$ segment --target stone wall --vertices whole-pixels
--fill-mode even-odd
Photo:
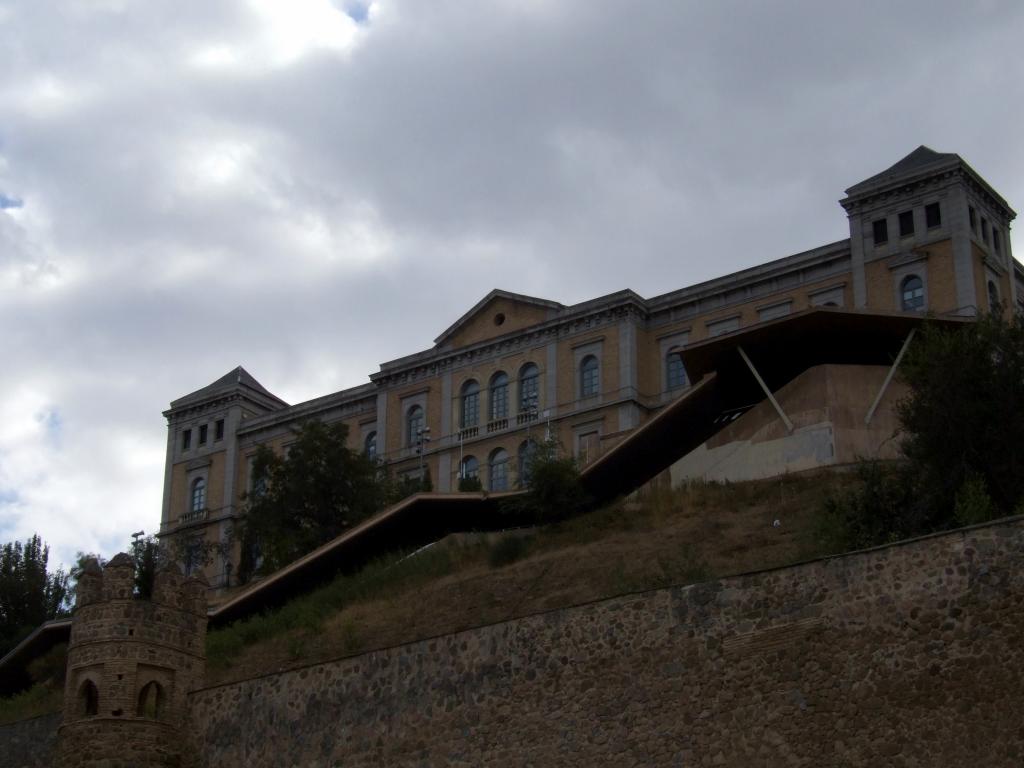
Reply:
[[[630,595],[198,692],[190,697],[192,745],[207,766],[493,766],[613,765],[618,766],[1019,766],[1024,763],[1024,589],[1024,519],[1013,520],[842,557],[692,586]]]
[[[50,768],[54,753],[57,729],[61,721],[61,713],[54,713],[0,726],[0,764],[14,768]]]

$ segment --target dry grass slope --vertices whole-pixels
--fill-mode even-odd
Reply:
[[[815,473],[736,484],[694,483],[674,490],[656,484],[630,499],[566,522],[531,530],[500,534],[452,536],[418,553],[396,556],[374,564],[355,576],[343,577],[273,613],[209,633],[208,681],[212,685],[407,642],[626,593],[780,566],[829,553],[820,529],[824,497],[857,481],[843,473]]]

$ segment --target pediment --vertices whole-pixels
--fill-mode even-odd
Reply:
[[[555,317],[565,308],[556,302],[495,289],[462,316],[435,340],[436,345],[448,348],[458,348],[527,328]]]

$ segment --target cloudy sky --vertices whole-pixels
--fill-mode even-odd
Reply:
[[[1024,4],[1017,2],[607,2],[600,0],[0,0],[0,542],[39,532],[65,563],[80,549],[111,554],[124,547],[132,531],[158,527],[166,433],[162,412],[170,400],[205,385],[239,364],[290,403],[364,382],[380,362],[428,347],[436,335],[494,286],[571,303],[627,287],[649,296],[848,236],[839,199],[846,187],[888,166],[921,144],[962,155],[1015,206],[1024,206],[1024,104],[1021,99]]]

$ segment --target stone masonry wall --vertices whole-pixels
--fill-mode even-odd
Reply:
[[[1024,520],[1016,519],[861,553],[697,585],[626,596],[193,693],[190,699],[192,745],[207,766],[259,768],[274,766],[653,766],[1019,766],[1024,764]]]
[[[57,731],[62,717],[58,712],[12,723],[0,725],[0,764],[12,768],[51,768]]]

